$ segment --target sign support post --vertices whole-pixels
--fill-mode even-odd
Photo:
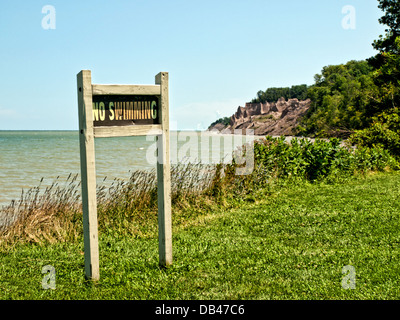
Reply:
[[[77,76],[80,151],[81,163],[81,175],[84,245],[85,273],[86,278],[96,280],[100,279],[99,264],[98,231],[97,210],[95,156],[94,138],[103,137],[113,137],[145,135],[149,134],[157,136],[157,177],[158,199],[159,251],[159,265],[166,267],[172,264],[172,238],[171,205],[170,147],[169,116],[169,103],[168,72],[161,72],[155,76],[155,85],[96,85],[91,83],[91,70],[82,70]]]
[[[92,97],[91,70],[83,70],[77,75],[78,95],[79,121],[79,131],[81,166],[82,207],[83,214],[84,249],[85,271],[85,275],[87,279],[99,280],[99,261],[98,238],[97,210],[96,189],[95,153],[94,142],[93,117]]]
[[[158,197],[158,214],[159,236],[159,261],[161,266],[168,266],[172,264],[172,237],[171,208],[170,153],[170,141],[169,120],[168,73],[162,72],[156,75],[155,82],[156,84],[160,85],[161,93],[161,115],[162,135],[157,137],[157,148],[158,152],[157,163],[157,175]]]

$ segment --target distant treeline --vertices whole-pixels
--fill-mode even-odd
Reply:
[[[296,98],[300,100],[305,100],[307,97],[307,92],[308,88],[306,84],[301,85],[295,85],[291,87],[275,87],[269,88],[264,91],[261,90],[257,92],[257,97],[252,100],[251,99],[251,103],[255,103],[276,102],[280,98],[285,98],[286,100]]]
[[[224,117],[222,118],[221,118],[213,122],[209,127],[209,128],[217,124],[221,123],[225,126],[229,125],[230,123],[230,117]]]

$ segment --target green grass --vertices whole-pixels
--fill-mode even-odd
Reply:
[[[100,282],[94,283],[84,280],[83,241],[39,245],[35,244],[20,244],[0,251],[0,299],[400,299],[400,268],[399,264],[400,224],[400,173],[386,173],[372,175],[365,178],[351,179],[345,184],[304,183],[297,186],[288,186],[270,191],[259,191],[257,199],[253,202],[227,200],[232,208],[221,208],[188,218],[190,220],[174,219],[173,242],[174,265],[165,270],[158,266],[158,242],[156,233],[137,238],[117,237],[100,233]],[[56,290],[43,290],[41,284],[44,275],[40,272],[45,265],[53,265],[56,271]],[[356,274],[356,289],[342,289],[342,268],[346,265],[354,266]]]

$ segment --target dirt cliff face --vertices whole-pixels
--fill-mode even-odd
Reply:
[[[233,133],[233,130],[242,129],[252,129],[256,135],[270,135],[274,136],[287,135],[293,135],[293,129],[298,125],[301,118],[306,113],[310,106],[311,102],[309,99],[300,102],[298,99],[290,99],[286,101],[284,98],[280,98],[276,103],[246,103],[245,107],[239,106],[235,114],[232,115],[228,126],[225,126],[220,123],[207,129],[209,130],[217,130],[223,133]]]

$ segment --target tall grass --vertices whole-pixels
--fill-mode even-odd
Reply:
[[[342,145],[338,139],[310,141],[306,139],[293,139],[288,143],[282,138],[267,137],[262,140],[256,140],[252,148],[246,144],[234,152],[241,154],[248,152],[254,152],[254,166],[249,174],[237,176],[236,171],[241,165],[234,161],[230,164],[209,165],[185,162],[171,167],[171,193],[174,221],[185,223],[195,215],[209,211],[216,205],[226,205],[245,200],[254,201],[258,196],[265,197],[269,188],[286,183],[302,183],[306,181],[316,182],[320,181],[333,182],[366,172],[399,169],[399,164],[387,151],[380,148],[351,148]],[[74,241],[82,237],[82,213],[78,175],[70,175],[61,186],[58,179],[49,187],[42,189],[41,185],[22,193],[19,201],[14,201],[0,212],[6,221],[0,228],[0,242],[7,245],[22,242],[42,243],[51,242]],[[97,188],[98,217],[99,231],[110,234],[114,237],[144,237],[155,234],[157,227],[157,180],[155,171],[138,171],[133,172],[128,180],[114,179],[108,187],[104,184]]]
[[[63,240],[67,241],[76,238],[80,232],[76,227],[76,222],[80,217],[80,183],[77,175],[70,174],[63,185],[60,185],[59,176],[50,186],[43,189],[41,185],[22,192],[19,200],[13,201],[2,210],[3,223],[0,229],[1,237],[1,242],[41,242],[45,241],[52,242]]]
[[[0,213],[3,220],[0,230],[0,243],[7,244],[22,242],[42,243],[44,242],[51,243],[63,241],[74,241],[83,236],[82,223],[81,188],[77,175],[70,174],[64,183],[60,184],[59,177],[49,187],[43,188],[39,185],[26,191],[22,191],[20,199],[3,208]],[[97,187],[98,222],[100,231],[111,232],[118,236],[144,236],[155,231],[156,223],[152,224],[148,222],[157,219],[157,182],[155,170],[149,171],[138,170],[133,172],[128,180],[114,179],[108,187],[105,183]],[[198,195],[208,189],[213,180],[215,173],[216,166],[197,163],[183,163],[171,166],[171,193],[172,205],[178,209],[195,203]]]

